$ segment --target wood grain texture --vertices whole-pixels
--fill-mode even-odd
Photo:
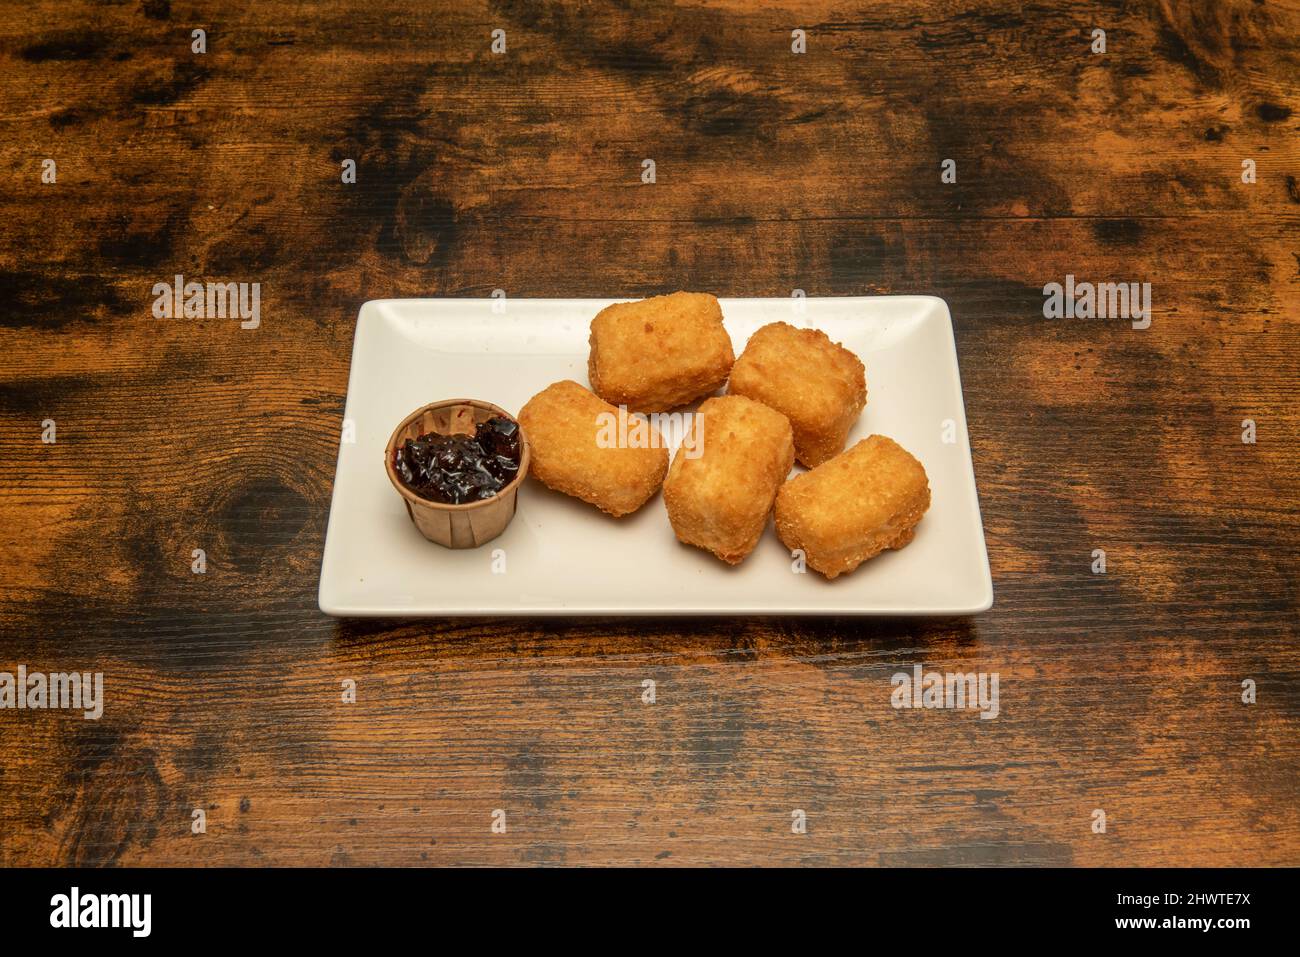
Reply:
[[[1297,651],[1300,193],[1300,8],[1294,2],[980,3],[616,3],[145,3],[27,5],[0,19],[0,520],[0,669],[103,670],[108,704],[98,723],[63,712],[0,711],[0,864],[1300,864],[1300,655]],[[634,297],[688,287],[728,295],[927,293],[945,297],[954,316],[997,604],[971,621],[677,620],[334,622],[314,608],[356,309],[369,297],[484,296],[498,287],[512,296]],[[890,675],[913,665],[1000,673],[1001,716],[892,710]],[[1065,277],[1152,282],[1153,325],[1043,319],[1041,288]],[[153,319],[151,286],[174,276],[263,283],[262,322]],[[1108,53],[1089,52],[1092,27],[1107,29]],[[191,549],[207,550],[208,574],[190,573]],[[807,54],[789,52],[793,28],[808,30]],[[357,184],[339,182],[342,159],[358,161]],[[957,184],[939,182],[942,159],[958,161]],[[1258,682],[1258,704],[1240,703],[1242,679]],[[207,29],[208,53],[190,53],[193,28]],[[1108,552],[1108,574],[1091,574],[1092,549]],[[656,159],[657,183],[640,183],[641,159]],[[790,833],[794,808],[807,810],[808,834]],[[208,833],[189,833],[196,807],[207,809]],[[507,30],[507,54],[489,52],[494,28]],[[1258,443],[1241,443],[1242,419],[1258,422]],[[45,157],[57,160],[58,183],[40,183]],[[58,444],[40,442],[43,419],[57,421]],[[640,703],[643,679],[657,680],[657,703]],[[339,701],[345,677],[358,683],[356,704]],[[495,808],[507,811],[507,834],[489,831]],[[1091,833],[1093,809],[1106,810],[1108,833]]]

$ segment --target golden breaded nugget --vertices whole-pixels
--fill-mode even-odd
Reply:
[[[782,321],[761,327],[752,335],[732,370],[727,392],[755,399],[786,415],[792,425],[798,461],[812,468],[842,451],[848,434],[865,405],[867,396],[864,367],[859,358],[818,330],[797,328]]]
[[[778,535],[789,550],[802,549],[808,565],[832,580],[886,549],[900,549],[912,540],[915,526],[931,503],[927,476],[921,463],[890,438],[873,434],[848,450],[783,485],[776,498],[775,518]]]
[[[735,359],[732,344],[724,326],[718,299],[710,294],[679,292],[635,302],[614,304],[598,312],[591,324],[588,372],[593,391],[607,401],[635,412],[663,412],[717,390],[725,381]]]
[[[693,420],[692,430],[675,455],[664,488],[664,500],[673,529],[680,541],[703,548],[730,564],[739,564],[754,548],[767,525],[775,496],[795,462],[792,429],[784,416],[759,403],[738,395],[706,399]]]
[[[528,401],[517,417],[530,447],[530,473],[551,488],[590,503],[612,515],[621,516],[639,509],[661,485],[668,467],[668,453],[657,430],[648,422],[635,416],[617,426],[619,411],[576,382],[566,380],[554,383]]]

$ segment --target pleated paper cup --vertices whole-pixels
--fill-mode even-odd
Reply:
[[[436,502],[422,497],[404,485],[394,466],[394,453],[405,441],[432,432],[447,435],[464,434],[473,435],[477,425],[493,417],[504,417],[518,424],[516,419],[494,404],[474,399],[452,399],[430,404],[412,413],[394,431],[385,451],[385,468],[389,479],[404,501],[410,518],[424,537],[448,548],[459,549],[477,547],[499,536],[515,515],[518,488],[528,473],[530,455],[529,445],[521,427],[521,459],[516,477],[491,498],[457,505]]]

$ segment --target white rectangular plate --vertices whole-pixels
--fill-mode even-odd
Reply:
[[[320,578],[320,610],[335,616],[746,614],[949,615],[979,613],[992,605],[993,594],[969,446],[952,325],[946,302],[934,297],[893,297],[721,300],[722,310],[738,356],[752,331],[775,320],[818,328],[857,354],[867,366],[868,402],[848,444],[877,432],[892,437],[921,460],[929,476],[933,502],[908,547],[873,558],[852,573],[829,582],[815,572],[800,573],[770,524],[754,552],[736,568],[675,539],[659,493],[632,515],[617,520],[528,479],[519,491],[517,516],[502,536],[476,549],[450,550],[422,539],[384,472],[385,444],[399,420],[420,406],[440,399],[462,397],[487,399],[515,415],[528,399],[554,381],[569,378],[585,384],[590,319],[613,300],[376,300],[363,304],[357,322],[345,415],[345,440],[341,442]]]

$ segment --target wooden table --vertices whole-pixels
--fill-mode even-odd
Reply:
[[[1300,304],[1300,7],[1288,2],[801,4],[789,11],[733,0],[682,5],[329,3],[202,6],[148,0],[118,5],[40,3],[0,22],[4,189],[0,326],[0,670],[103,671],[107,705],[98,722],[67,711],[0,711],[0,864],[1300,864],[1300,656],[1297,652],[1297,308]],[[498,287],[510,296],[637,297],[685,287],[734,296],[936,294],[952,307],[997,601],[971,620],[504,620],[344,622],[322,616],[314,604],[357,307],[370,297],[487,296]],[[914,667],[999,673],[1001,716],[891,708],[891,675]],[[1077,280],[1151,282],[1152,322],[1043,318],[1044,284]],[[261,284],[261,322],[153,316],[153,285],[174,278]]]

